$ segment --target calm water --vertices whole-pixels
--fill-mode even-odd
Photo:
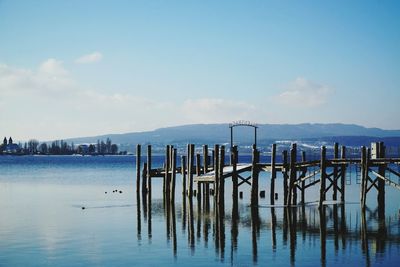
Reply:
[[[230,183],[226,182],[226,200],[224,212],[215,212],[211,201],[209,211],[199,210],[196,198],[192,201],[182,201],[180,176],[177,183],[176,205],[163,204],[161,179],[153,181],[153,191],[151,204],[136,196],[135,183],[135,158],[127,156],[105,157],[65,157],[27,156],[23,157],[0,157],[0,266],[189,266],[393,266],[399,266],[400,254],[400,192],[387,186],[385,217],[380,219],[376,210],[376,195],[370,194],[368,201],[369,207],[364,215],[360,210],[358,186],[355,182],[355,173],[352,174],[353,183],[347,187],[345,210],[342,206],[327,205],[321,213],[313,203],[298,209],[271,208],[267,206],[269,199],[260,199],[260,208],[254,211],[249,208],[249,186],[243,185],[239,190],[245,192],[237,210],[233,210],[230,198]],[[269,174],[264,174],[260,180],[261,190],[266,190],[268,195]],[[312,202],[317,199],[317,187],[308,191],[307,201]],[[281,203],[281,180],[278,176],[279,203]],[[155,157],[155,164],[162,165],[162,157]]]

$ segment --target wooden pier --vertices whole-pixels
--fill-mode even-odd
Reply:
[[[147,197],[147,201],[151,203],[152,183],[152,178],[163,178],[164,201],[175,202],[176,174],[182,174],[182,193],[190,198],[196,196],[199,206],[203,205],[205,209],[209,208],[210,198],[214,196],[214,204],[223,210],[225,198],[225,179],[232,179],[232,203],[237,205],[240,194],[239,187],[246,185],[250,186],[250,206],[259,207],[259,176],[261,172],[270,172],[270,181],[268,185],[270,189],[270,205],[274,205],[278,194],[276,190],[277,173],[281,171],[283,179],[283,192],[279,193],[283,196],[284,206],[288,207],[300,205],[304,205],[307,189],[314,186],[319,186],[318,204],[321,208],[326,200],[330,200],[345,203],[346,171],[350,166],[356,165],[360,172],[360,198],[361,208],[365,210],[367,195],[372,190],[377,190],[377,200],[379,208],[385,206],[385,184],[400,190],[400,184],[389,177],[387,173],[399,177],[400,173],[391,166],[400,164],[400,158],[390,158],[385,155],[386,148],[383,142],[371,144],[370,148],[362,146],[358,157],[346,157],[346,147],[340,147],[336,142],[333,146],[333,152],[328,157],[326,146],[321,146],[319,159],[307,160],[306,151],[298,151],[296,143],[292,144],[289,151],[283,150],[278,162],[278,153],[276,143],[271,146],[271,162],[260,162],[260,153],[255,144],[252,148],[252,159],[250,163],[239,163],[238,147],[234,146],[229,149],[230,164],[227,164],[225,159],[227,152],[225,146],[216,144],[209,155],[209,149],[207,145],[202,146],[202,153],[195,154],[195,144],[188,144],[186,153],[180,157],[180,166],[177,166],[178,159],[177,149],[170,145],[166,146],[165,153],[165,162],[163,168],[152,168],[152,145],[147,146],[147,159],[141,172],[141,145],[137,145],[136,149],[137,179],[137,193],[141,187],[143,198]],[[332,191],[332,198],[328,199],[327,194]]]

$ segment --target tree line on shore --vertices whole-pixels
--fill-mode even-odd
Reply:
[[[73,142],[69,143],[62,140],[57,140],[50,142],[40,142],[36,139],[32,139],[27,142],[15,144],[10,136],[9,140],[5,137],[2,144],[0,146],[0,154],[5,155],[71,155],[75,154],[88,155],[117,155],[126,154],[126,151],[122,151],[120,152],[117,144],[113,144],[110,138],[107,138],[106,141],[102,140],[97,140],[97,143],[85,144],[79,144],[75,145]]]

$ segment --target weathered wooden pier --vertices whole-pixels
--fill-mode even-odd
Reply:
[[[182,194],[191,198],[196,196],[198,205],[208,209],[210,205],[210,197],[214,198],[213,203],[222,210],[224,209],[225,193],[225,179],[232,179],[232,202],[237,205],[240,195],[239,188],[243,185],[250,185],[250,206],[259,207],[259,194],[265,194],[265,191],[259,191],[259,176],[261,171],[270,173],[270,205],[275,205],[275,201],[278,195],[276,191],[277,173],[281,171],[283,179],[283,202],[286,207],[304,205],[307,189],[313,186],[319,186],[319,198],[316,200],[321,208],[327,199],[327,192],[332,191],[332,201],[344,203],[346,186],[346,169],[355,164],[360,171],[360,198],[361,208],[365,210],[367,195],[372,190],[377,190],[377,201],[379,207],[385,207],[385,184],[400,189],[400,184],[389,178],[388,174],[400,177],[400,172],[395,170],[392,166],[400,164],[400,158],[391,158],[385,156],[385,146],[383,142],[372,143],[370,148],[362,146],[358,157],[346,157],[346,148],[335,143],[333,147],[333,155],[327,156],[327,147],[321,146],[319,159],[307,160],[305,151],[299,152],[294,142],[289,151],[283,149],[282,154],[279,158],[276,143],[271,146],[271,162],[260,162],[260,153],[255,144],[252,148],[252,158],[251,163],[239,163],[238,147],[232,146],[229,150],[230,162],[226,163],[226,146],[216,144],[211,152],[207,145],[202,146],[202,153],[195,153],[195,144],[188,144],[185,155],[181,155],[180,159],[181,165],[177,166],[178,157],[176,148],[171,145],[167,145],[165,151],[165,160],[163,168],[152,168],[152,145],[147,145],[147,161],[141,165],[141,145],[137,145],[136,151],[137,181],[137,194],[141,190],[143,197],[147,196],[147,201],[151,201],[152,193],[152,178],[163,178],[163,191],[165,201],[175,202],[176,186],[176,174],[182,174]],[[244,173],[251,173],[247,178]]]

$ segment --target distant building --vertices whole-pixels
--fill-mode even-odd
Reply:
[[[19,152],[20,152],[20,148],[18,144],[14,144],[12,138],[10,137],[7,145],[7,138],[5,137],[3,141],[3,153],[6,154],[15,154]]]

